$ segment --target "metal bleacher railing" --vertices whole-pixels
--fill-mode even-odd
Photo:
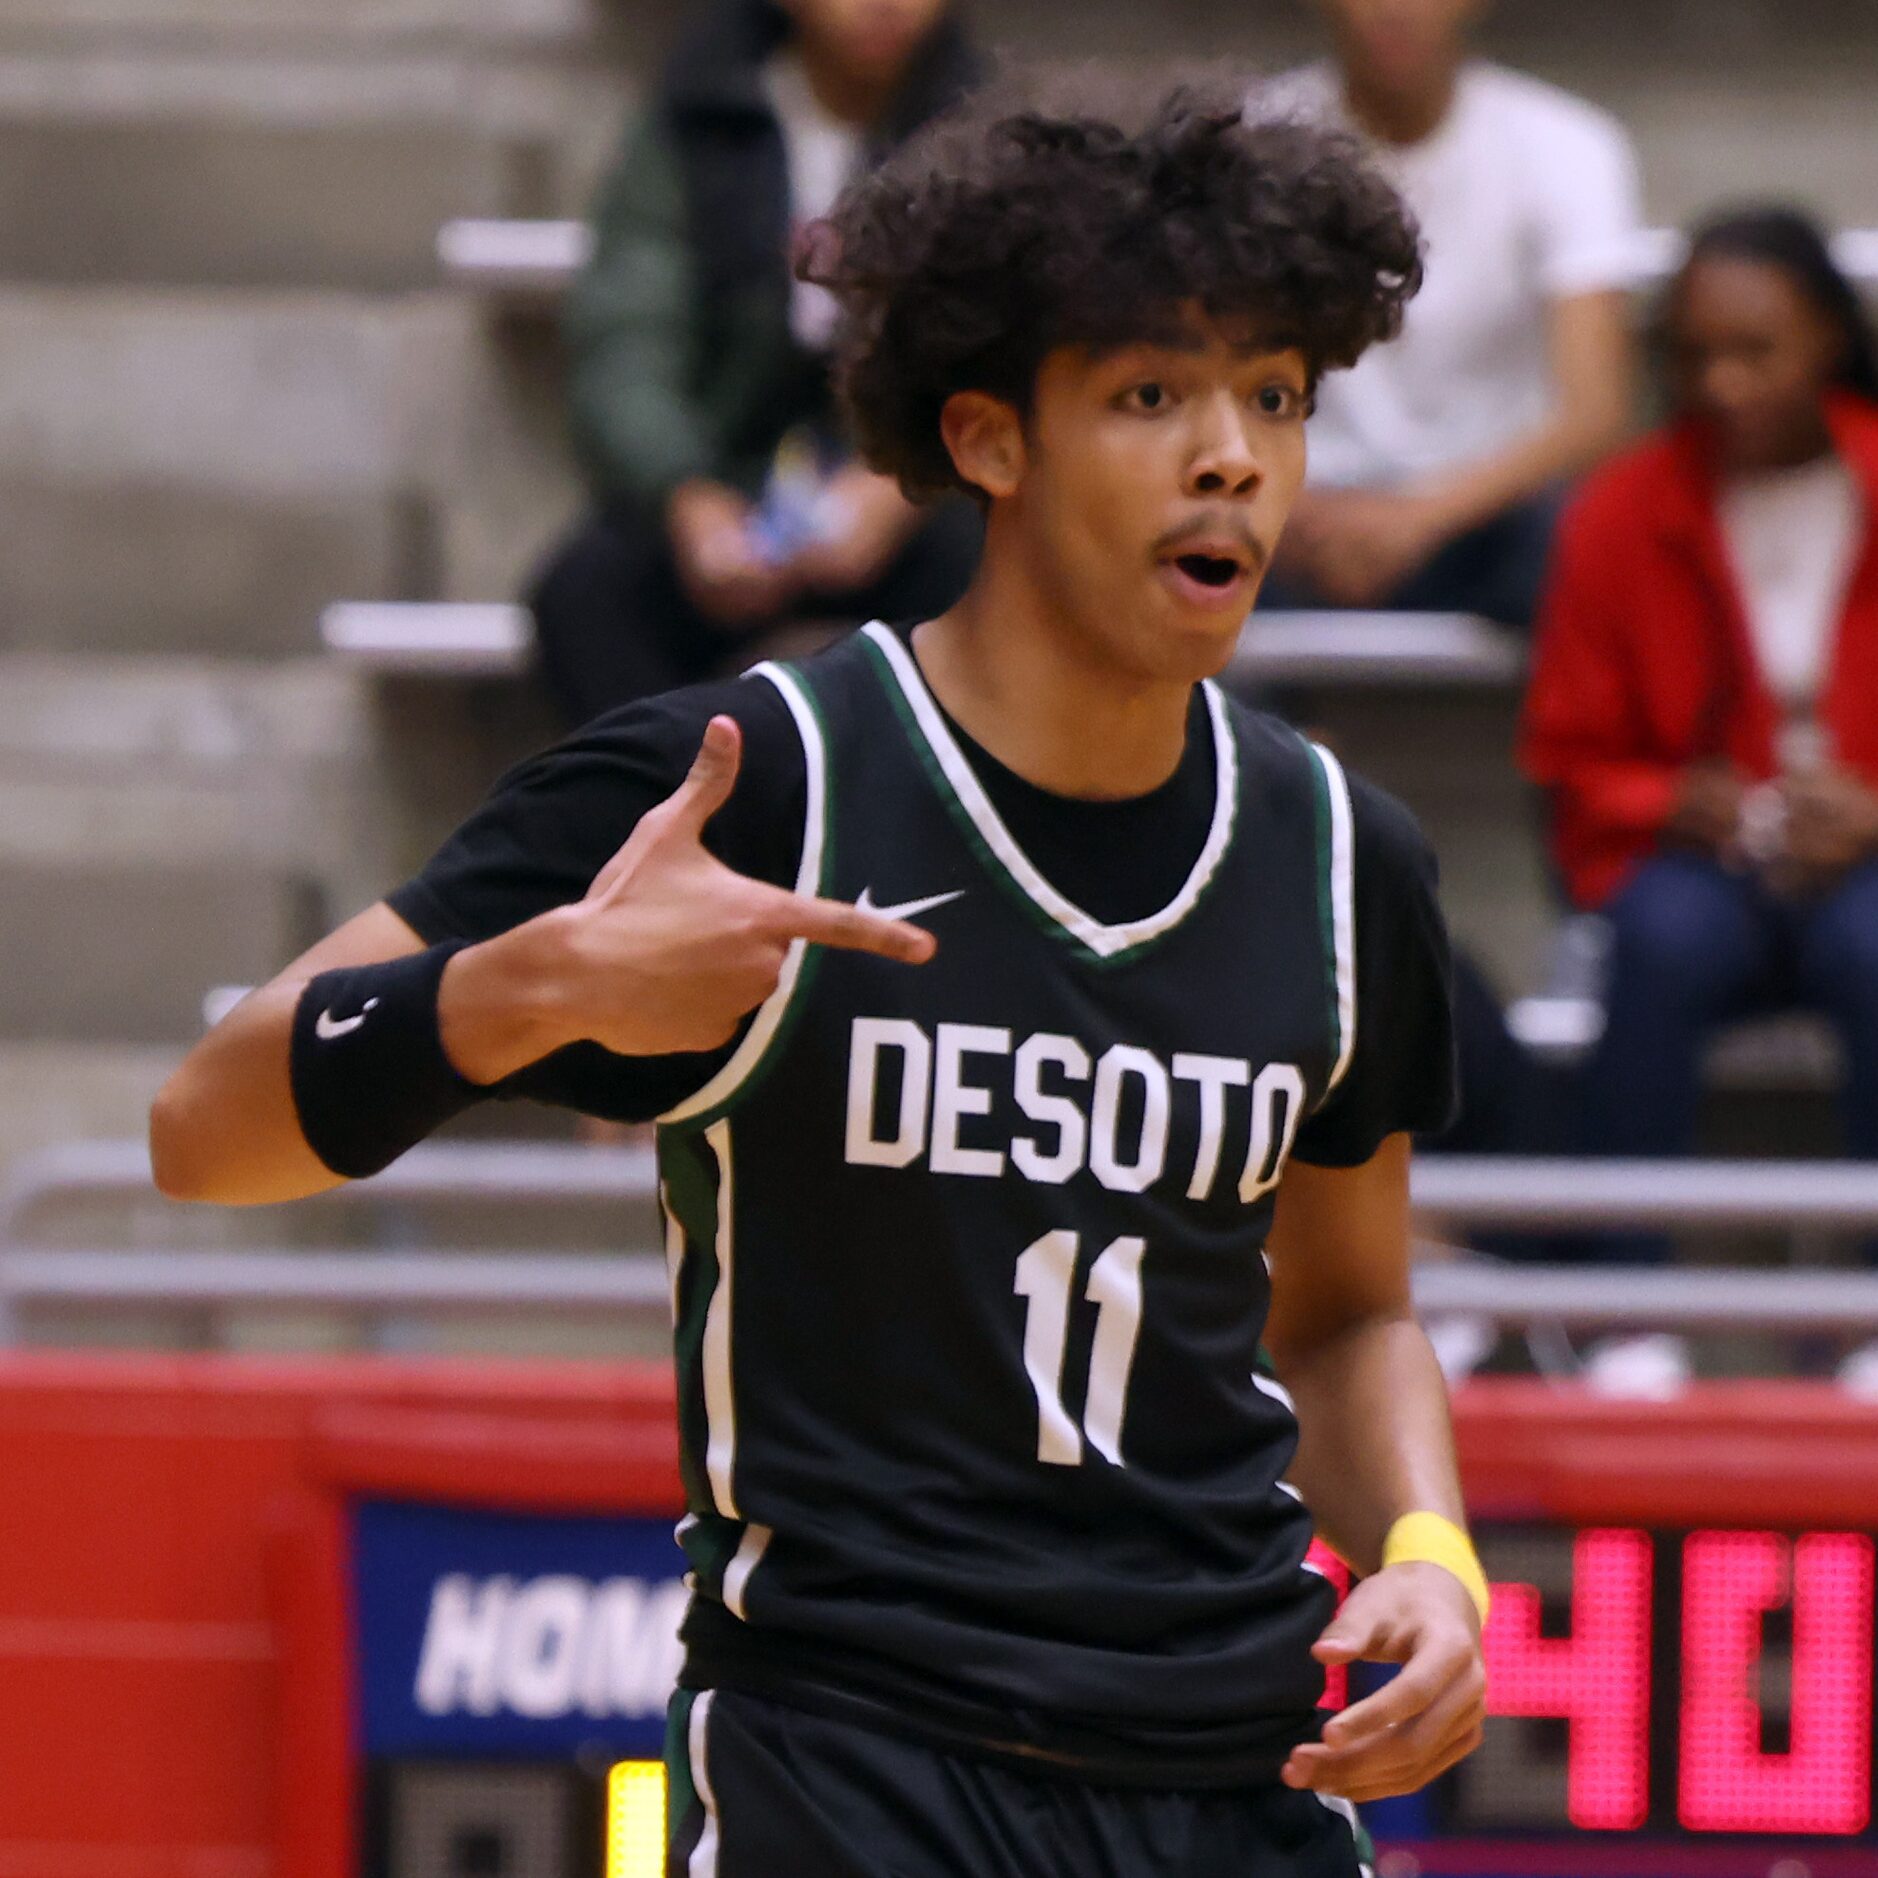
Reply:
[[[459,218],[444,223],[437,235],[437,259],[445,280],[499,294],[526,298],[559,296],[592,254],[592,232],[586,223],[576,220],[531,220]]]
[[[1261,613],[1243,638],[1227,676],[1233,681],[1302,684],[1438,685],[1501,688],[1514,684],[1523,669],[1523,647],[1513,634],[1473,615],[1295,611]],[[519,605],[387,601],[336,603],[321,616],[321,638],[327,652],[362,671],[481,678],[516,676],[534,659],[534,623],[527,609]]]
[[[446,280],[497,295],[540,300],[561,294],[592,253],[589,227],[580,221],[465,219],[447,221],[439,231],[436,247],[440,270]],[[1659,283],[1677,268],[1686,250],[1686,238],[1679,230],[1659,228],[1639,231],[1631,264],[1632,285],[1640,291]],[[1861,286],[1878,287],[1878,229],[1843,230],[1835,239],[1835,253],[1846,273]]]
[[[534,623],[526,607],[508,603],[414,602],[339,602],[325,608],[319,627],[325,652],[361,671],[463,677],[510,677],[526,671],[534,658]]]
[[[19,1341],[32,1307],[93,1305],[197,1312],[284,1306],[333,1310],[373,1324],[470,1312],[517,1311],[657,1320],[670,1311],[669,1276],[658,1252],[606,1257],[549,1253],[268,1249],[176,1254],[35,1245],[28,1230],[49,1211],[80,1200],[155,1198],[141,1141],[73,1142],[19,1164],[0,1196],[0,1346]],[[1632,1224],[1878,1232],[1878,1164],[1821,1162],[1611,1162],[1423,1156],[1413,1174],[1416,1207],[1444,1224],[1539,1228]],[[1417,1267],[1416,1302],[1426,1312],[1471,1312],[1509,1328],[1551,1322],[1573,1329],[1643,1327],[1868,1333],[1878,1329],[1878,1273],[1685,1267],[1645,1270],[1507,1264],[1463,1255]],[[658,1175],[651,1150],[524,1143],[427,1144],[381,1175],[301,1204],[316,1209],[397,1202],[653,1203]]]
[[[247,1246],[235,1251],[146,1252],[36,1241],[47,1216],[89,1201],[157,1202],[146,1145],[137,1139],[66,1142],[17,1162],[0,1192],[0,1348],[21,1340],[22,1314],[35,1306],[105,1305],[213,1313],[220,1309],[276,1307],[330,1310],[380,1328],[386,1320],[515,1309],[544,1314],[658,1314],[670,1310],[667,1273],[658,1255],[601,1258],[589,1253],[411,1250],[407,1209],[429,1203],[511,1202],[548,1207],[556,1201],[650,1206],[656,1195],[656,1168],[649,1148],[592,1149],[530,1143],[428,1143],[371,1181],[351,1184],[297,1204],[314,1217],[367,1206],[397,1216],[398,1251],[364,1250],[348,1245]]]

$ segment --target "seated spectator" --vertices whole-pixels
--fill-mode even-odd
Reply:
[[[1550,792],[1556,865],[1573,902],[1608,916],[1612,939],[1607,1028],[1589,1069],[1587,1144],[1596,1153],[1681,1155],[1695,1139],[1701,1046],[1715,1024],[1759,1008],[1808,1004],[1831,1018],[1845,1045],[1844,1129],[1849,1153],[1878,1157],[1878,353],[1856,297],[1817,230],[1800,216],[1774,208],[1730,215],[1701,229],[1665,307],[1665,354],[1677,420],[1592,477],[1565,517],[1544,606],[1523,740],[1524,767]],[[1613,1257],[1661,1258],[1660,1238],[1612,1239]]]
[[[1311,482],[1287,529],[1266,606],[1355,606],[1476,612],[1517,627],[1531,622],[1562,485],[1619,445],[1629,424],[1632,374],[1627,298],[1639,219],[1637,171],[1627,134],[1608,114],[1539,81],[1469,56],[1467,32],[1484,0],[1322,0],[1334,34],[1335,60],[1281,78],[1259,108],[1298,111],[1351,126],[1375,140],[1385,167],[1421,220],[1427,245],[1427,279],[1399,337],[1324,384],[1310,432]]]
[[[574,439],[596,501],[589,519],[540,574],[532,596],[548,682],[569,721],[711,674],[754,636],[781,622],[942,612],[965,586],[977,556],[978,517],[963,503],[925,515],[847,456],[839,441],[825,354],[836,312],[830,295],[791,276],[798,231],[828,211],[849,177],[954,100],[975,76],[975,59],[953,0],[721,0],[696,21],[628,135],[596,208],[596,251],[568,307]]]

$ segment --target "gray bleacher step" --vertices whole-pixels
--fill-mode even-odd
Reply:
[[[216,112],[122,115],[95,112],[8,114],[0,109],[0,278],[65,284],[290,286],[308,284],[378,290],[413,288],[435,280],[434,242],[440,221],[463,212],[497,214],[529,206],[545,167],[539,148],[523,137],[490,134],[466,115],[455,122],[359,119],[280,123]]]
[[[0,287],[0,493],[24,491],[18,521],[0,521],[0,644],[280,653],[314,645],[318,609],[327,599],[513,589],[578,503],[548,369],[514,386],[473,301],[448,289],[390,298],[354,294]]]
[[[139,883],[153,871],[216,883],[229,879],[242,917],[261,934],[232,943],[199,937],[193,968],[161,988],[158,1036],[185,1034],[212,983],[255,980],[281,963],[280,932],[299,940],[372,902],[414,869],[510,764],[554,735],[533,689],[520,686],[493,700],[425,685],[383,685],[326,657],[285,662],[0,654],[0,894],[31,895],[33,869],[89,875],[105,900],[134,904]],[[58,969],[55,953],[40,944],[34,969]]]
[[[181,760],[222,767],[242,758],[272,762],[299,756],[348,757],[354,750],[356,688],[318,657],[291,664],[162,656],[68,657],[31,653],[0,656],[0,761],[28,754],[78,756],[89,767],[116,760],[147,775],[150,766]]]
[[[142,34],[171,39],[189,36],[214,42],[277,41],[283,35],[317,34],[328,40],[344,35],[390,40],[401,34],[434,33],[475,9],[456,0],[8,0],[0,45],[21,45],[37,51],[48,42],[63,45],[90,41],[120,46],[132,35]]]
[[[199,861],[89,864],[0,858],[0,1020],[0,1038],[151,1044],[187,1041],[199,1034],[202,985],[219,978],[257,979],[271,974],[306,943],[319,916],[305,888],[275,870]]]
[[[223,49],[254,48],[279,55],[282,45],[320,50],[425,46],[581,44],[594,36],[607,9],[595,0],[9,0],[0,21],[0,50],[17,47],[39,52],[47,45],[95,45],[114,51],[146,41],[195,47],[207,42]],[[659,19],[642,20],[636,6],[621,25],[630,41],[656,44]]]
[[[336,891],[362,901],[373,889],[351,885],[361,787],[374,775],[372,718],[357,686],[322,661],[287,667],[183,660],[65,659],[16,655],[0,658],[0,1010],[0,1038],[76,1039],[96,1042],[181,1043],[199,1031],[200,998],[207,982],[268,976],[327,920]]]
[[[186,486],[240,492],[251,502],[415,494],[461,474],[459,427],[466,385],[474,383],[481,343],[474,307],[447,291],[390,298],[332,292],[65,288],[0,285],[0,481]]]
[[[1524,668],[1524,646],[1515,634],[1473,614],[1420,612],[1277,610],[1253,612],[1228,673],[1251,683],[1367,685],[1390,689],[1453,686],[1506,690],[1516,684]]]
[[[334,593],[393,595],[422,589],[433,575],[436,531],[429,502],[397,493],[273,495],[154,478],[44,479],[0,474],[0,649],[62,653],[161,653],[283,659],[315,651],[319,610]]]
[[[0,1181],[24,1157],[72,1140],[142,1136],[150,1101],[182,1053],[182,1044],[156,1045],[0,1038]]]
[[[332,868],[335,822],[349,799],[341,779],[281,763],[271,773],[258,764],[221,776],[187,768],[137,778],[121,765],[100,776],[85,777],[71,762],[0,760],[0,867],[67,867],[91,871],[218,871],[228,867],[319,880]],[[28,891],[16,880],[5,891]]]

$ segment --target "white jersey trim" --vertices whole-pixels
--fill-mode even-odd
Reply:
[[[1325,1808],[1345,1822],[1359,1851],[1359,1871],[1361,1878],[1374,1878],[1373,1867],[1360,1855],[1366,1839],[1354,1805],[1344,1797],[1317,1792],[1316,1797]]]
[[[707,1429],[706,1469],[716,1510],[729,1518],[741,1518],[734,1496],[736,1425],[731,1352],[734,1275],[734,1190],[729,1120],[721,1120],[707,1128],[705,1136],[718,1162],[715,1252],[719,1275],[707,1311],[701,1350]]]
[[[747,1527],[735,1555],[725,1571],[722,1587],[723,1602],[728,1610],[741,1621],[747,1621],[745,1601],[748,1582],[766,1552],[773,1537],[773,1529],[752,1521]]]
[[[700,1838],[687,1863],[687,1878],[717,1878],[719,1863],[719,1835],[717,1805],[708,1765],[707,1730],[714,1692],[705,1690],[693,1703],[688,1720],[687,1753],[692,1783],[704,1812],[704,1822]]]
[[[1312,744],[1311,749],[1324,774],[1330,813],[1330,892],[1338,1018],[1338,1052],[1326,1085],[1325,1098],[1338,1087],[1352,1062],[1357,1036],[1355,873],[1353,809],[1347,778],[1337,758],[1321,745]]]
[[[684,1230],[671,1204],[665,1182],[659,1183],[659,1201],[664,1223],[664,1247],[673,1324],[677,1325],[680,1314],[680,1286],[686,1252],[686,1240]]]
[[[1279,1381],[1255,1370],[1251,1378],[1254,1386],[1260,1393],[1277,1402],[1296,1420],[1295,1400],[1288,1388]]]
[[[1098,957],[1112,958],[1172,930],[1191,912],[1221,864],[1234,832],[1239,784],[1237,751],[1223,695],[1210,680],[1202,684],[1215,743],[1216,796],[1212,821],[1201,855],[1175,898],[1158,913],[1117,926],[1100,922],[1058,892],[1029,859],[991,803],[930,693],[911,653],[892,630],[876,621],[861,629],[887,660],[920,731],[944,777],[992,855],[1027,897],[1048,917]]]
[[[806,778],[804,829],[795,890],[803,895],[818,892],[826,842],[827,754],[819,720],[799,679],[785,668],[768,662],[753,668],[747,677],[767,679],[779,691],[790,711],[802,743]],[[709,1112],[733,1096],[761,1063],[782,1022],[797,987],[809,944],[800,938],[789,946],[774,992],[763,1002],[743,1039],[728,1061],[701,1089],[659,1117],[660,1124],[678,1123]]]

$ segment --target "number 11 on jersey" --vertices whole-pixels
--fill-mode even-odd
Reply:
[[[1028,1301],[1024,1346],[1024,1364],[1037,1398],[1039,1416],[1038,1459],[1047,1464],[1074,1466],[1083,1462],[1085,1441],[1110,1463],[1122,1466],[1121,1439],[1129,1380],[1140,1328],[1145,1240],[1134,1236],[1116,1238],[1097,1258],[1090,1271],[1084,1296],[1098,1307],[1082,1427],[1078,1428],[1063,1403],[1062,1390],[1074,1280],[1080,1253],[1080,1233],[1057,1229],[1036,1240],[1016,1261],[1015,1292]]]

